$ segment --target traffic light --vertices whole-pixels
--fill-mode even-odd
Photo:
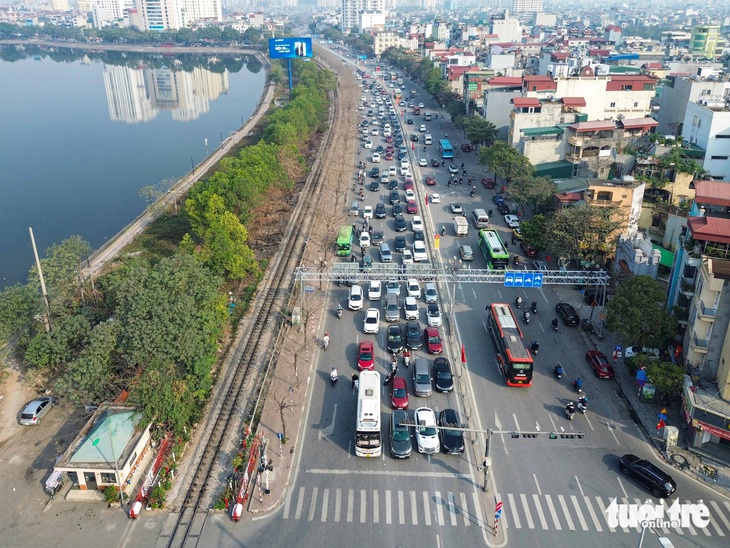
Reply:
[[[549,435],[549,439],[554,440],[554,439],[558,439],[558,435],[555,433],[550,433]]]
[[[523,438],[537,438],[537,433],[522,433]]]

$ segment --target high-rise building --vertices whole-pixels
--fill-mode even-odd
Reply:
[[[136,0],[136,6],[143,22],[143,30],[155,31],[174,30],[185,27],[198,20],[207,20],[222,21],[222,15],[221,0]]]
[[[385,13],[386,9],[385,4],[385,0],[342,0],[342,31],[359,30],[360,19],[360,15],[362,11],[373,12]]]
[[[690,44],[690,50],[694,55],[715,58],[721,56],[725,45],[725,41],[721,34],[719,25],[705,25],[693,27]]]
[[[513,0],[513,13],[534,12],[543,12],[543,4],[542,0]]]

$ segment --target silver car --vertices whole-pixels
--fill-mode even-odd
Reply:
[[[41,419],[51,408],[54,402],[54,398],[50,397],[40,397],[27,404],[21,414],[19,422],[22,425],[37,425]]]

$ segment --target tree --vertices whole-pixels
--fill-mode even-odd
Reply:
[[[495,173],[495,177],[504,179],[509,183],[514,180],[519,179],[524,179],[532,176],[534,169],[530,162],[514,148],[503,142],[499,141],[490,146],[480,149],[479,163],[487,165],[490,170]]]
[[[607,304],[607,324],[610,330],[617,332],[621,335],[627,346],[665,348],[676,331],[677,321],[664,307],[666,292],[657,281],[648,276],[634,276],[623,283],[618,289],[615,295]]]
[[[45,251],[46,258],[41,260],[41,265],[48,293],[54,301],[58,299],[64,299],[75,294],[75,287],[81,287],[74,284],[79,278],[81,261],[89,256],[93,250],[91,245],[76,234],[64,240],[59,244],[54,244]],[[31,286],[40,288],[40,281],[34,264],[29,273],[28,279]]]
[[[41,302],[39,296],[39,292],[29,285],[19,283],[14,285],[7,287],[0,293],[0,341],[7,340],[13,335],[30,326],[34,317],[41,310]]]
[[[480,116],[473,115],[465,119],[464,126],[467,139],[473,144],[475,144],[491,146],[495,141],[497,134],[497,127],[491,122],[486,120]]]
[[[668,397],[680,394],[683,386],[685,372],[683,367],[667,362],[661,362],[658,360],[653,360],[646,369],[647,378],[664,396]]]
[[[548,218],[541,214],[533,216],[531,219],[526,219],[520,222],[520,228],[522,235],[524,241],[537,250],[548,249],[548,241],[546,236],[547,228],[549,222]]]
[[[613,207],[594,207],[585,205],[560,209],[551,217],[546,230],[546,241],[550,243],[547,248],[554,256],[574,259],[580,262],[597,262],[602,263],[605,256],[612,244],[608,239],[621,225],[620,221],[615,220],[617,209]]]
[[[531,176],[523,178],[518,178],[512,181],[507,191],[508,196],[522,206],[530,206],[535,211],[541,211],[547,208],[553,198],[555,191],[555,186],[549,178],[545,177],[536,177]]]

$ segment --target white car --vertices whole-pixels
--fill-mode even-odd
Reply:
[[[396,167],[397,166],[390,166],[388,173],[391,176],[396,176],[398,171]]]
[[[378,136],[379,134],[379,130],[377,128],[373,128],[370,133],[373,136]]]
[[[441,203],[441,198],[439,193],[433,193],[429,195],[429,201],[434,204]]]
[[[430,303],[427,308],[427,322],[430,327],[442,327],[442,318],[441,313],[439,307],[437,303]]]
[[[416,439],[419,453],[432,454],[440,452],[440,445],[436,423],[436,417],[434,412],[430,408],[424,407],[416,409],[414,416]]]
[[[404,305],[404,311],[406,320],[419,320],[419,310],[416,298],[410,296],[406,297]]]
[[[408,166],[402,166],[400,169],[400,175],[405,177],[409,176],[413,176],[412,175]]]
[[[366,140],[364,146],[366,149],[372,149],[373,145],[372,141],[370,140]]]
[[[415,298],[420,298],[421,294],[421,289],[418,280],[413,278],[407,280],[406,286],[408,295]]]
[[[419,161],[419,166],[423,167],[427,167],[428,166],[428,162],[426,158],[420,158]]]
[[[372,156],[372,162],[377,163],[379,163],[381,158],[379,153],[375,152]]]
[[[413,189],[406,189],[405,194],[405,196],[406,202],[411,201],[416,201],[416,197],[415,193]]]
[[[641,349],[632,347],[626,347],[624,355],[627,359],[635,356],[640,353],[646,354],[650,359],[658,359],[660,354],[659,350],[656,348],[645,347],[641,347]]]
[[[419,103],[418,106],[421,109],[425,108],[423,103]]]
[[[408,159],[407,158],[403,158],[401,161],[400,166],[403,167],[409,167],[410,164]]]
[[[364,207],[363,212],[363,218],[366,219],[372,219],[373,217],[373,210],[372,206],[368,205]]]
[[[407,264],[413,264],[414,261],[412,252],[408,249],[404,249],[402,253],[402,262],[404,265]]]
[[[362,288],[358,285],[353,285],[350,290],[350,293],[348,301],[348,308],[354,311],[361,310],[363,306],[363,292]]]
[[[371,243],[371,240],[370,235],[368,231],[363,230],[360,235],[359,240],[359,244],[361,248],[366,248],[370,247]]]
[[[508,227],[513,228],[519,228],[520,224],[519,218],[517,216],[513,215],[504,215],[504,220]]]
[[[423,232],[424,230],[424,225],[421,217],[419,216],[414,216],[412,220],[412,231],[415,232]]]
[[[368,293],[368,299],[371,301],[378,301],[381,299],[382,291],[382,282],[379,280],[372,280],[369,282]]]
[[[425,125],[421,124],[419,127],[419,132],[424,133],[428,132],[427,131],[427,129]]]
[[[428,257],[425,243],[422,241],[415,241],[413,245],[413,256],[415,262],[428,262]]]
[[[369,308],[366,312],[363,328],[364,333],[369,334],[377,334],[379,330],[380,314],[379,310],[376,308]]]
[[[414,180],[412,176],[413,175],[406,175],[405,178],[405,183],[408,184],[414,184]]]

